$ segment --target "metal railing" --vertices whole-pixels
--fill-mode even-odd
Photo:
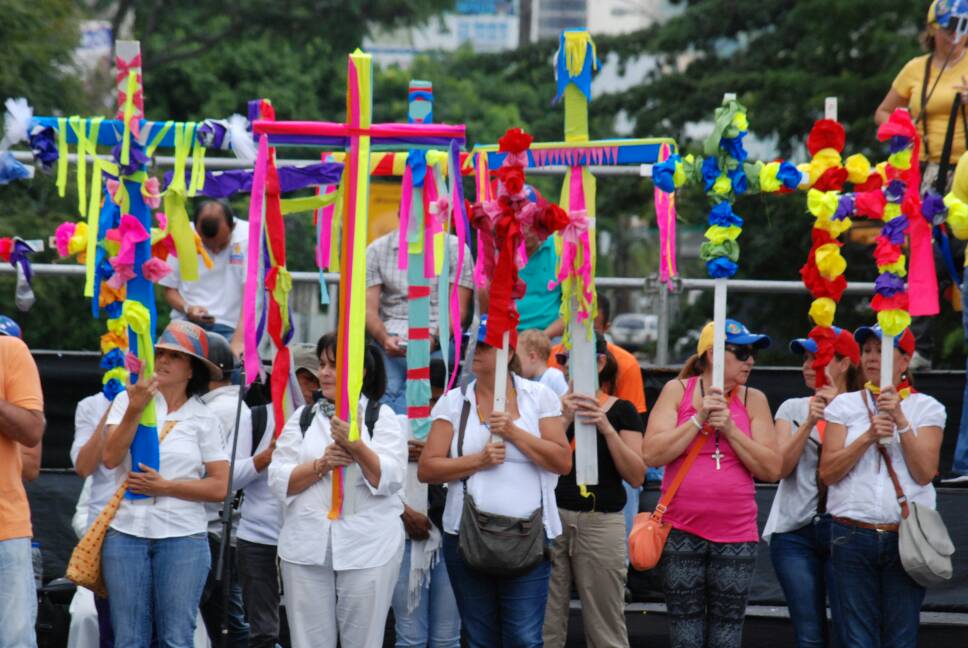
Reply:
[[[670,295],[695,290],[713,290],[714,280],[676,277],[671,286],[659,281],[656,275],[641,278],[621,277],[596,277],[597,288],[604,289],[639,291],[658,296],[657,316],[658,320],[658,336],[655,363],[661,367],[669,364],[669,343]],[[737,279],[728,281],[728,289],[733,292],[761,294],[803,294],[807,292],[805,286],[799,281]],[[31,267],[36,277],[72,277],[81,278],[85,276],[85,266],[74,264],[35,264]],[[295,285],[319,285],[319,272],[294,271],[291,275]],[[860,295],[869,295],[874,293],[874,282],[855,282],[848,285],[845,294]],[[339,273],[323,273],[323,279],[328,286],[339,285]],[[0,268],[0,274],[15,274],[14,268],[3,264]]]

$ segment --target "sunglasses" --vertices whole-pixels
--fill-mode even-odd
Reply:
[[[758,350],[753,347],[747,346],[736,347],[734,346],[726,346],[725,349],[734,355],[737,360],[741,362],[744,362],[751,358],[755,360]]]

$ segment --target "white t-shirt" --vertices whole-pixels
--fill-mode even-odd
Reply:
[[[508,516],[528,517],[538,508],[543,506],[543,517],[547,538],[552,539],[561,534],[561,526],[554,491],[559,476],[537,466],[512,443],[507,443],[505,453],[505,463],[476,473],[467,478],[467,488],[479,510]],[[560,399],[544,385],[515,376],[514,385],[517,390],[520,417],[514,422],[517,426],[536,437],[540,436],[539,421],[545,418],[561,416]],[[431,415],[434,420],[447,420],[453,427],[450,456],[458,457],[459,427],[464,398],[458,387],[450,391],[438,401]],[[466,388],[466,395],[471,405],[465,431],[462,454],[466,455],[481,451],[490,438],[490,434],[478,417],[474,381]],[[463,488],[461,480],[449,482],[443,520],[444,532],[458,534],[463,504]]]
[[[70,452],[71,461],[75,467],[80,450],[91,439],[101,418],[112,404],[101,391],[81,400],[77,405],[75,412],[75,433]],[[99,460],[97,468],[89,477],[90,488],[86,506],[85,530],[94,520],[116,491],[126,474],[120,466],[114,469],[109,469]]]
[[[304,436],[300,429],[299,421],[303,408],[297,409],[289,419],[280,436],[268,472],[269,487],[284,504],[284,518],[278,541],[278,557],[292,564],[326,566],[327,547],[332,543],[332,568],[336,571],[379,567],[390,561],[404,544],[404,531],[400,516],[403,512],[403,504],[397,493],[404,485],[407,457],[407,446],[405,436],[396,416],[389,407],[381,405],[372,438],[363,423],[367,398],[361,395],[357,418],[361,422],[360,439],[379,457],[380,481],[376,488],[366,480],[358,466],[349,466],[345,472],[343,515],[334,521],[328,518],[332,500],[332,472],[296,495],[288,495],[290,476],[297,466],[322,456],[332,442],[330,420],[318,410]],[[353,511],[348,510],[350,497],[353,501]]]
[[[244,289],[248,241],[248,222],[236,218],[230,240],[226,248],[217,254],[208,251],[214,266],[210,269],[206,268],[200,256],[198,257],[199,277],[197,281],[191,282],[182,281],[177,257],[169,255],[168,262],[172,269],[171,273],[159,281],[160,285],[177,289],[188,306],[204,306],[215,319],[215,323],[233,328],[237,326],[241,310]],[[172,319],[184,319],[187,315],[173,309],[171,315]]]
[[[780,481],[763,534],[764,541],[769,542],[773,533],[784,533],[796,530],[808,524],[817,514],[818,493],[817,476],[820,440],[817,429],[811,430],[798,463],[792,473]],[[784,420],[791,424],[790,436],[794,436],[802,423],[808,418],[811,397],[790,398],[782,403],[776,413],[775,420]]]
[[[196,396],[191,398],[175,412],[169,413],[163,396],[159,392],[155,397],[156,414],[159,433],[166,422],[175,421],[175,425],[160,445],[160,475],[167,480],[196,480],[205,477],[205,463],[229,460],[222,444],[221,422]],[[141,538],[158,539],[185,536],[207,532],[207,517],[204,503],[165,496],[138,499],[123,499],[110,528]],[[128,394],[122,391],[116,398],[107,420],[107,426],[119,425],[128,406]],[[121,465],[124,475],[131,470],[131,458],[129,452]]]
[[[831,515],[874,524],[891,524],[900,522],[900,509],[887,467],[876,447],[872,445],[865,452],[851,471],[839,482],[829,487],[827,509]],[[830,423],[843,424],[847,429],[845,445],[850,444],[866,432],[870,424],[869,414],[863,398],[863,391],[839,395],[825,409],[825,419]],[[921,393],[914,393],[901,402],[902,409],[913,430],[907,434],[916,434],[919,428],[933,426],[944,428],[946,420],[946,410],[936,399]],[[895,431],[893,441],[887,448],[902,488],[908,500],[935,509],[936,494],[932,484],[918,485],[910,475],[901,449],[899,434]]]
[[[568,384],[563,373],[560,369],[553,367],[549,367],[545,371],[537,380],[539,383],[544,385],[551,389],[559,398],[565,395],[568,390]]]

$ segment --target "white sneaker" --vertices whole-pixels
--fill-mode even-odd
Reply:
[[[909,369],[912,371],[930,370],[932,366],[932,361],[917,351],[915,351],[909,364]]]

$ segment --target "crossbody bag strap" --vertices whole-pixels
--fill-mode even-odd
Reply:
[[[961,103],[961,99],[960,94],[956,93],[953,100],[947,127],[946,133],[939,165],[938,175],[935,181],[935,191],[942,196],[946,193],[948,173],[951,167],[950,159],[954,140],[954,135],[959,114],[964,119],[964,109]]]
[[[900,483],[892,462],[890,455],[885,447],[878,442],[875,442],[877,450],[880,454],[884,461],[893,485],[898,503],[901,509],[902,518],[907,518],[910,512],[907,498]],[[865,388],[862,393],[866,409],[867,408],[869,417],[872,423],[874,417],[873,412],[868,401],[868,392]]]
[[[705,430],[701,430],[693,441],[685,458],[673,481],[662,496],[652,516],[660,521],[676,493],[699,454],[706,441],[707,434]]]
[[[931,55],[929,54],[926,59],[925,70],[923,76],[920,98],[921,98],[921,109],[916,121],[922,124],[922,128],[925,135],[923,139],[923,143],[925,155],[923,159],[930,159],[930,154],[929,143],[927,137],[927,117],[926,104],[928,100],[928,85],[930,81],[931,67]]]
[[[458,457],[463,456],[463,445],[467,423],[469,418],[470,410],[470,400],[464,395],[463,403],[461,413],[459,426],[457,448],[457,453]],[[466,477],[461,480],[464,493],[466,494],[466,487],[467,479]]]

